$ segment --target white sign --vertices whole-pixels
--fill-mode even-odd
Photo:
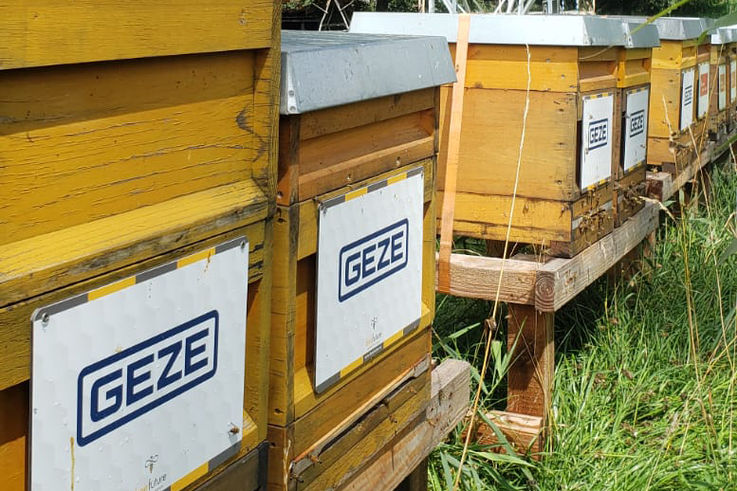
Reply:
[[[681,99],[680,122],[679,130],[685,130],[689,128],[693,122],[694,114],[694,79],[695,71],[693,68],[687,69],[682,72],[682,88]],[[708,85],[708,71],[707,73],[707,87]]]
[[[315,380],[316,391],[321,392],[416,327],[421,315],[424,173],[421,167],[389,179],[321,203],[319,210],[317,269]]]
[[[710,67],[709,62],[705,62],[698,65],[699,72],[698,87],[698,93],[697,118],[701,119],[708,113],[709,97],[709,71]]]
[[[737,60],[731,60],[730,63],[730,78],[729,76],[730,82],[730,104],[734,106],[737,102]]]
[[[721,111],[727,108],[727,69],[726,64],[720,64],[718,67],[718,110]]]
[[[649,88],[641,88],[632,90],[626,92],[626,109],[623,132],[625,136],[624,147],[624,170],[626,171],[644,162],[646,158],[648,118]]]
[[[583,134],[581,139],[580,188],[584,190],[598,185],[608,180],[611,176],[612,154],[612,140],[613,118],[614,96],[610,93],[604,93],[591,96],[583,96],[583,111],[582,126]]]
[[[211,468],[239,450],[243,423],[247,283],[248,279],[248,244],[244,237],[38,310],[33,317],[31,449],[31,489],[36,490],[162,490],[174,486],[176,482],[199,467]]]

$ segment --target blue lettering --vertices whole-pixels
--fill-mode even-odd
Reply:
[[[113,403],[106,408],[101,410],[99,404],[99,394],[102,389],[102,387],[118,379],[122,378],[122,370],[118,369],[98,379],[92,384],[91,393],[91,398],[90,417],[92,421],[96,422],[118,411],[122,405],[122,385],[117,385],[106,392],[105,398],[108,402],[113,398]]]
[[[174,373],[170,374],[171,369],[181,350],[181,342],[176,342],[158,351],[158,358],[161,359],[168,355],[170,356],[166,365],[160,377],[157,382],[157,390],[161,390],[163,388],[180,379],[182,376],[181,370]]]
[[[402,249],[404,244],[403,242],[404,236],[404,232],[399,232],[391,236],[391,261],[392,263],[400,261],[403,257]]]
[[[137,386],[151,379],[151,374],[150,369],[140,375],[136,376],[135,371],[152,363],[154,359],[153,353],[146,356],[130,364],[127,368],[126,399],[126,405],[128,406],[153,393],[153,385],[150,385],[137,392],[135,390]]]
[[[376,271],[375,267],[370,266],[374,261],[374,257],[371,253],[377,248],[373,244],[363,250],[362,275],[364,278],[372,274]]]
[[[349,286],[359,281],[361,274],[361,269],[360,260],[361,256],[360,252],[356,252],[348,257],[346,261],[345,284]]]
[[[208,357],[193,362],[194,357],[205,352],[205,344],[203,343],[197,346],[193,344],[206,336],[208,332],[207,329],[203,329],[203,330],[187,337],[185,341],[185,375],[188,375],[195,371],[207,366]]]
[[[380,271],[391,264],[390,260],[387,256],[387,252],[389,248],[390,239],[388,237],[378,242],[378,246],[381,250],[377,267]]]

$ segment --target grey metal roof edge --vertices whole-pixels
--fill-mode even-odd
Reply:
[[[657,27],[651,24],[644,25],[638,22],[633,22],[624,20],[626,21],[622,21],[622,27],[625,33],[626,39],[626,46],[629,48],[650,48],[660,46],[660,39]]]
[[[713,20],[704,18],[686,17],[661,17],[650,22],[657,28],[661,40],[681,40],[696,39],[705,31],[709,30],[713,24]],[[647,16],[612,15],[607,17],[616,18],[632,22],[644,23],[650,20]]]
[[[280,110],[281,115],[298,114],[442,85],[455,82],[455,73],[446,40],[441,37],[367,35],[332,32],[298,32],[282,31],[282,76]]]
[[[472,14],[469,41],[478,44],[498,44],[564,46],[627,46],[625,33],[622,28],[621,21],[600,16],[584,15],[530,15]],[[443,36],[451,43],[457,40],[458,14],[381,13],[355,12],[350,27],[351,32],[415,35],[436,35]]]
[[[715,44],[720,45],[737,42],[737,28],[732,26],[730,27],[723,27],[715,29],[710,36],[711,44]]]

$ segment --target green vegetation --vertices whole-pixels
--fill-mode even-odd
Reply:
[[[556,370],[553,400],[551,448],[540,462],[494,453],[495,448],[472,446],[463,472],[461,489],[734,489],[737,485],[737,342],[737,263],[735,255],[722,257],[735,236],[735,204],[737,177],[732,164],[715,165],[712,190],[707,206],[685,208],[678,219],[664,213],[653,256],[648,260],[649,274],[639,273],[628,282],[621,281],[614,287],[603,278],[556,315]],[[436,358],[454,357],[468,360],[476,370],[480,369],[485,339],[483,327],[490,310],[489,303],[439,296],[434,346]],[[492,340],[494,357],[484,381],[482,410],[504,409],[504,375],[509,359],[504,350],[504,321]],[[431,456],[429,476],[432,490],[451,489],[463,445],[459,429]],[[475,371],[473,385],[480,381]]]

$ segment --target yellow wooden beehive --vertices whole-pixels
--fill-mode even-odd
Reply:
[[[233,434],[240,433],[240,444],[185,474],[166,471],[166,464],[180,448],[169,440],[169,454],[141,455],[135,471],[103,486],[139,489],[162,477],[172,490],[216,479],[224,485],[236,479],[244,490],[260,487],[258,467],[265,465],[271,283],[272,225],[275,195],[280,3],[267,0],[177,3],[142,1],[133,7],[125,2],[27,3],[13,0],[0,7],[0,216],[0,477],[3,490],[25,489],[37,475],[35,463],[63,456],[61,487],[96,489],[80,470],[87,459],[78,439],[55,441],[49,446],[33,448],[28,432],[32,345],[32,312],[68,298],[99,297],[121,286],[143,281],[142,272],[165,264],[182,268],[194,252],[210,259],[217,245],[246,236],[249,246],[247,320],[245,355],[244,399],[235,408],[243,417],[229,423]],[[172,420],[170,430],[186,436],[191,430]]]
[[[648,163],[674,173],[692,164],[696,157],[694,143],[703,133],[704,126],[694,126],[697,119],[697,107],[699,94],[697,56],[702,63],[706,61],[706,87],[708,87],[708,47],[699,54],[698,39],[702,31],[702,23],[699,19],[671,18],[662,17],[654,22],[659,32],[661,46],[653,49],[649,128]]]
[[[730,123],[734,105],[732,101],[737,98],[737,93],[732,87],[732,78],[737,67],[737,61],[731,51],[737,36],[737,30],[728,28],[719,28],[709,36],[710,44],[710,67],[711,91],[709,97],[709,133],[712,140],[719,142],[723,141],[730,131]]]
[[[614,195],[613,199],[615,226],[620,226],[643,207],[646,183],[647,129],[650,92],[650,76],[652,65],[652,49],[660,44],[657,29],[651,25],[644,25],[624,21],[623,26],[628,37],[627,47],[616,48],[617,58],[617,86],[619,94],[616,112],[621,121],[621,136],[614,138],[622,143],[615,150],[612,171],[614,178]]]
[[[737,128],[737,34],[734,26],[726,30],[731,33],[732,40],[726,44],[727,57],[728,61],[728,83],[729,89],[727,94],[728,102],[727,119],[728,131],[731,135]]]
[[[505,240],[521,149],[519,180],[510,237],[511,242],[542,244],[554,255],[571,256],[613,230],[611,172],[621,121],[613,116],[617,98],[617,60],[615,47],[626,45],[621,21],[591,16],[541,16],[471,15],[470,30],[455,207],[454,234],[493,240]],[[454,53],[458,26],[458,16],[438,14],[378,14],[356,13],[351,27],[351,31],[408,34],[433,34],[446,36]],[[450,117],[446,98],[441,101],[445,117],[441,114],[441,156]],[[525,116],[529,72],[529,110],[525,121]],[[441,169],[438,176],[439,188],[443,187],[444,177]],[[525,142],[520,145],[524,121]]]
[[[380,449],[423,408],[429,397],[430,324],[434,313],[435,210],[434,191],[439,86],[455,78],[443,39],[282,31],[282,90],[273,290],[269,438],[272,444],[269,465],[269,488],[332,489]],[[371,263],[373,242],[395,226],[406,213],[409,266],[392,271],[378,253]],[[356,271],[353,250],[363,250],[360,278],[345,276]],[[397,200],[411,199],[402,206]]]

